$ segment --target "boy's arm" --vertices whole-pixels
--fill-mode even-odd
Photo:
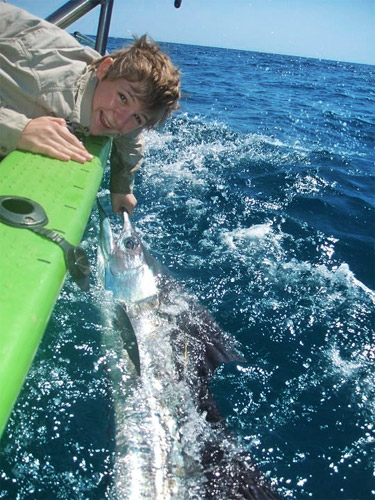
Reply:
[[[139,169],[143,161],[143,153],[144,145],[143,134],[139,131],[113,139],[113,143],[111,157],[111,171],[110,186],[113,210],[118,213],[125,209],[131,214],[137,202],[133,194],[134,179],[134,175]]]
[[[40,116],[29,121],[23,131],[18,144],[18,148],[23,150],[41,154],[63,161],[73,160],[82,163],[92,160],[92,156],[86,149],[76,136],[71,133],[67,126],[65,119],[51,116]]]
[[[63,161],[67,161],[71,159],[81,163],[92,160],[92,156],[72,133],[68,129],[64,119],[50,116],[43,116],[31,119],[24,115],[6,107],[0,107],[0,156],[5,156],[15,149],[19,149],[32,152],[46,155]]]
[[[0,155],[4,156],[17,149],[19,140],[26,125],[29,123],[30,119],[24,115],[13,110],[4,107],[0,107]]]

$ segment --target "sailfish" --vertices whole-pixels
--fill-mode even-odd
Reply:
[[[101,300],[108,322],[104,335],[105,358],[111,378],[114,409],[116,451],[114,455],[113,476],[110,498],[127,499],[177,500],[214,498],[219,499],[253,498],[258,499],[279,499],[244,452],[235,448],[209,388],[209,380],[216,368],[223,363],[235,363],[243,360],[239,347],[231,337],[223,332],[211,316],[171,275],[151,254],[143,244],[132,224],[128,214],[124,211],[122,228],[116,237],[112,229],[109,212],[98,197],[100,224],[100,241],[98,251],[98,275],[105,291],[105,298]]]

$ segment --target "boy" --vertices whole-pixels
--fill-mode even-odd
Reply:
[[[141,166],[143,145],[142,130],[162,123],[178,106],[180,91],[179,73],[170,60],[155,44],[144,36],[136,40],[132,46],[102,57],[92,49],[82,46],[65,31],[22,10],[8,4],[0,3],[0,156],[4,156],[14,149],[19,149],[39,153],[65,161],[74,160],[83,163],[91,160],[91,156],[82,144],[71,131],[85,135],[102,135],[114,138],[111,156],[111,195],[113,210],[118,213],[125,209],[131,214],[136,204],[136,199],[133,194],[133,175]]]

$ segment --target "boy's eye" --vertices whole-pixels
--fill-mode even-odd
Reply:
[[[134,117],[137,123],[140,125],[142,124],[142,121],[139,115],[135,114]]]
[[[122,102],[126,103],[127,101],[127,99],[125,95],[121,93],[119,93],[119,96]]]

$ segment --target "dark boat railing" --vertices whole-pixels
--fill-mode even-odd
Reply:
[[[114,0],[70,0],[46,18],[46,20],[64,29],[79,19],[101,4],[101,8],[98,23],[95,46],[95,50],[104,56],[106,50]],[[181,4],[181,0],[175,0],[174,5],[178,9]]]
[[[70,0],[45,19],[48,21],[64,29],[98,6],[101,5],[96,38],[95,48],[100,54],[104,55],[106,49],[109,33],[113,4],[113,0]]]

